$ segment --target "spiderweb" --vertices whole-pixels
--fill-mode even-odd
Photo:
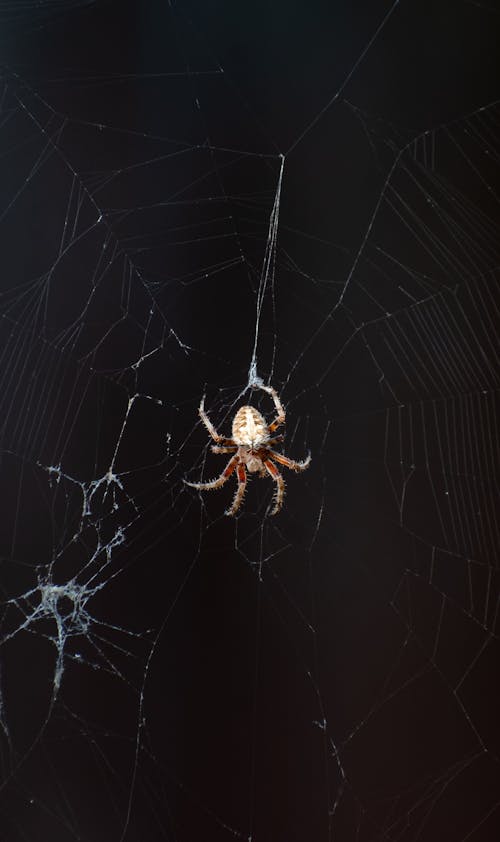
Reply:
[[[497,336],[499,105],[492,89],[488,34],[499,21],[483,4],[438,5],[426,14],[413,4],[343,7],[303,20],[290,8],[286,38],[278,9],[270,14],[267,43],[257,8],[244,25],[227,9],[186,4],[59,3],[0,5],[3,22],[0,132],[2,275],[0,302],[1,414],[0,838],[7,840],[353,840],[492,840],[500,828],[498,681],[499,650]],[[283,511],[268,517],[273,481],[253,478],[237,518],[224,516],[235,486],[200,493],[184,485],[224,470],[197,415],[201,397],[216,429],[228,436],[237,407],[251,402],[270,420],[275,408],[262,386],[276,387],[288,413],[283,453],[299,461],[311,450],[313,463],[303,475],[288,475]],[[454,50],[459,35],[482,60],[463,89],[442,80],[466,60]],[[244,46],[257,42],[268,62],[245,56]]]

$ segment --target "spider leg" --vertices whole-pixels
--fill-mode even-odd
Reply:
[[[261,386],[260,388],[267,392],[273,399],[277,413],[276,417],[269,426],[268,429],[271,434],[273,432],[285,422],[286,416],[285,410],[275,389],[270,386]]]
[[[240,463],[237,468],[238,484],[231,508],[224,513],[229,516],[234,516],[238,510],[242,502],[246,486],[247,478],[244,464]]]
[[[308,454],[305,460],[299,461],[292,460],[285,456],[277,453],[271,450],[269,454],[269,458],[288,468],[297,472],[304,471],[309,466],[311,459],[311,453]]]
[[[211,445],[211,451],[217,454],[234,453],[237,449],[237,445],[227,446],[223,446]]]
[[[224,445],[233,445],[232,439],[227,439],[222,436],[217,432],[204,408],[204,398],[202,398],[199,408],[199,414],[202,421],[204,425],[209,433],[211,437],[216,443]]]
[[[201,490],[212,490],[221,487],[228,479],[234,471],[238,462],[238,457],[236,453],[229,461],[223,471],[218,478],[204,483],[194,483],[184,480],[185,483],[191,487]]]
[[[278,513],[282,506],[285,490],[285,482],[279,470],[270,459],[266,459],[264,463],[268,472],[276,483],[276,490],[275,503],[274,507],[270,513],[270,515],[274,515]]]
[[[285,436],[281,434],[266,441],[266,447],[273,446],[283,441]]]

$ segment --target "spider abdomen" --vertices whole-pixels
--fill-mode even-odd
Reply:
[[[244,406],[239,409],[234,418],[232,429],[232,437],[236,445],[247,445],[253,447],[258,446],[269,440],[268,427],[264,418],[258,410],[250,406]]]

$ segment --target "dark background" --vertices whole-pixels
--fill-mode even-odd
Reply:
[[[500,801],[497,355],[499,98],[498,59],[499,12],[494,5],[471,2],[161,2],[74,2],[1,4],[0,231],[2,246],[0,377],[1,422],[0,839],[4,842],[190,841],[329,842],[486,842],[500,838]],[[212,455],[196,413],[202,395],[214,424],[227,435],[237,407],[249,401],[271,417],[270,397],[247,388],[259,299],[257,374],[278,389],[289,415],[283,451],[297,460],[312,452],[308,473],[288,476],[284,511],[270,519],[271,481],[252,480],[237,519],[223,516],[235,487],[200,494],[183,483],[217,476],[225,457]],[[283,171],[274,277],[261,274],[282,161]]]

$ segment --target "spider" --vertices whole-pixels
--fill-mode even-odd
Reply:
[[[285,411],[276,392],[273,387],[261,385],[260,388],[270,394],[273,399],[277,414],[275,419],[268,425],[262,414],[252,406],[242,406],[234,417],[232,427],[232,438],[225,438],[217,432],[204,409],[204,399],[200,402],[199,415],[209,434],[216,444],[211,447],[212,452],[219,454],[234,453],[222,472],[216,479],[203,483],[194,483],[185,481],[187,485],[200,490],[210,490],[220,488],[236,470],[238,485],[232,504],[225,514],[231,516],[236,514],[242,502],[247,482],[247,468],[250,473],[258,473],[262,478],[269,474],[276,484],[276,494],[271,515],[277,514],[283,505],[285,482],[275,462],[297,472],[305,471],[311,460],[310,452],[304,461],[298,462],[274,451],[271,447],[283,440],[284,436],[270,437],[275,430],[285,422]]]

